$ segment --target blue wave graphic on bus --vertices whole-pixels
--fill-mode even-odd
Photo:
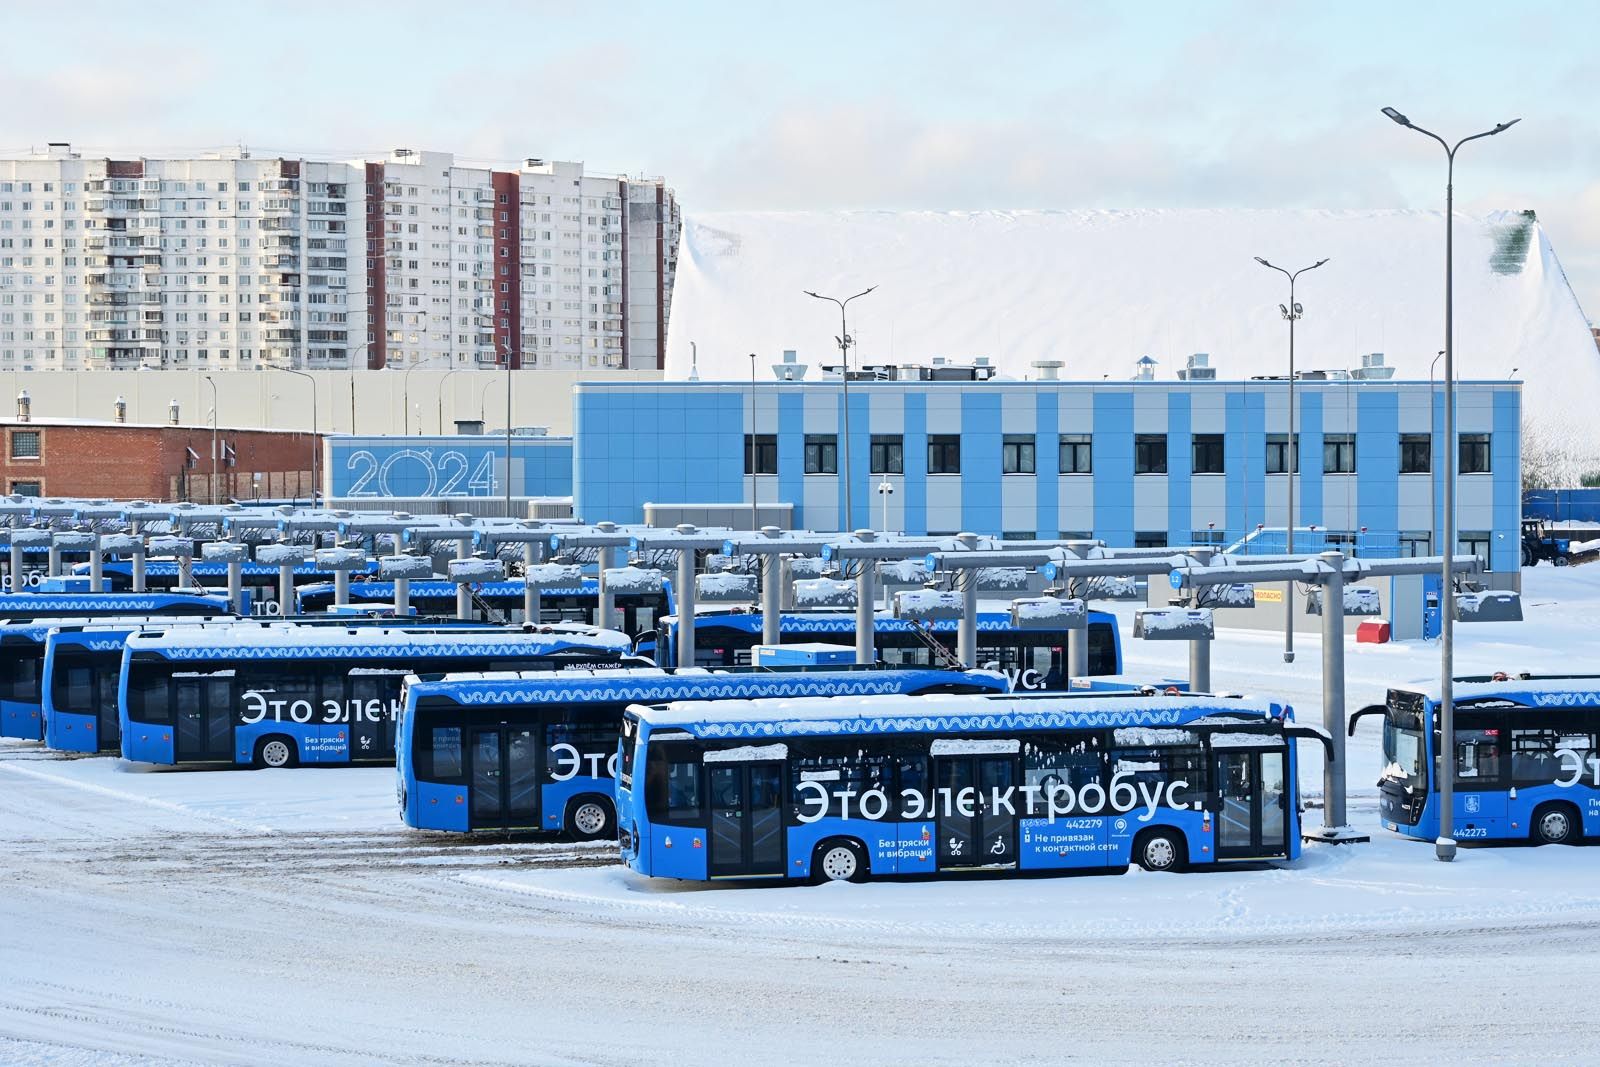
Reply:
[[[1180,707],[1169,710],[1115,710],[1040,712],[989,715],[846,717],[797,721],[698,723],[682,727],[699,738],[728,738],[814,734],[846,734],[1019,731],[1069,728],[1102,729],[1113,727],[1180,725],[1193,718],[1193,713]]]
[[[198,660],[222,658],[241,660],[258,660],[300,658],[310,653],[329,659],[418,657],[423,658],[475,655],[525,656],[531,654],[552,653],[573,649],[621,650],[608,642],[589,644],[570,642],[546,643],[477,643],[454,639],[449,644],[429,645],[283,645],[261,646],[226,645],[171,648],[139,648],[143,652],[155,652],[170,660]]]
[[[463,705],[488,705],[586,701],[647,703],[689,698],[694,699],[784,696],[890,695],[951,679],[937,672],[926,675],[900,675],[894,678],[841,678],[805,681],[790,677],[752,678],[696,677],[658,683],[594,684],[575,682],[480,690],[447,685],[440,688]]]
[[[228,610],[225,598],[181,595],[141,597],[113,594],[104,594],[81,597],[70,597],[47,593],[23,593],[19,594],[0,594],[0,610],[19,610],[37,607],[47,607],[53,610],[95,612],[111,608],[132,613],[155,611],[174,604],[199,604],[216,608],[219,613]]]

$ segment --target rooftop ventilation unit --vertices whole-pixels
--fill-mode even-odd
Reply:
[[[1154,381],[1157,362],[1153,357],[1146,355],[1141,358],[1136,365],[1136,370],[1133,381]]]
[[[1037,380],[1044,381],[1052,381],[1059,380],[1059,372],[1064,366],[1064,362],[1055,360],[1037,360],[1031,362],[1030,366],[1037,372]]]
[[[1393,377],[1395,369],[1386,365],[1384,353],[1380,352],[1362,354],[1361,359],[1361,367],[1352,372],[1354,377],[1361,380],[1387,380]]]
[[[807,369],[807,365],[799,362],[796,350],[784,350],[782,362],[773,364],[772,369],[775,377],[782,381],[795,381],[803,379]]]
[[[1180,380],[1196,381],[1205,380],[1216,380],[1216,369],[1209,364],[1209,353],[1194,353],[1188,357],[1186,368],[1178,370],[1178,376]]]

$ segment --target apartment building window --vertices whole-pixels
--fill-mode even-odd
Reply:
[[[1431,472],[1431,434],[1421,434],[1400,434],[1400,462],[1399,473],[1404,474],[1426,474]]]
[[[898,435],[872,435],[870,442],[870,454],[869,471],[874,474],[902,474],[904,470],[903,447],[903,438]]]
[[[1134,444],[1134,474],[1167,474],[1167,439],[1165,434],[1136,434]]]
[[[1291,465],[1294,473],[1299,474],[1298,434],[1295,435],[1294,448],[1290,449],[1288,435],[1282,434],[1268,434],[1266,442],[1266,453],[1265,457],[1267,474],[1284,474],[1289,472]]]
[[[1354,474],[1356,467],[1354,434],[1329,434],[1324,436],[1323,445],[1323,473],[1334,474]]]
[[[41,432],[35,430],[31,431],[15,430],[10,435],[10,448],[9,452],[11,460],[30,459],[41,459]]]
[[[1224,447],[1222,434],[1194,434],[1192,440],[1192,474],[1224,474]]]
[[[776,435],[770,434],[751,435],[747,433],[744,438],[744,473],[748,475],[753,474],[777,474],[777,446]]]
[[[1024,434],[1007,434],[1003,436],[1002,451],[1002,469],[1004,474],[1034,474],[1036,470],[1036,444],[1033,436]]]
[[[42,497],[42,482],[35,480],[19,480],[10,482],[10,494],[25,497]]]
[[[838,474],[837,457],[837,435],[806,435],[804,442],[804,473],[809,474]]]
[[[928,436],[927,453],[927,469],[929,474],[959,474],[961,469],[960,436],[953,434],[934,434]]]
[[[1486,433],[1459,434],[1458,474],[1479,474],[1491,472],[1490,435]]]
[[[1063,434],[1059,440],[1059,472],[1065,474],[1089,474],[1093,471],[1092,454],[1092,437],[1086,434]]]

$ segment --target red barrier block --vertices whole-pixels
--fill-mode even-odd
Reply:
[[[1391,630],[1390,623],[1386,621],[1365,621],[1358,624],[1355,640],[1359,643],[1388,643],[1391,638]]]

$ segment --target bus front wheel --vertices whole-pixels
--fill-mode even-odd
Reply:
[[[1163,827],[1146,831],[1135,841],[1134,858],[1140,867],[1149,872],[1165,872],[1182,870],[1185,862],[1185,847],[1183,837],[1175,831]]]
[[[818,883],[836,881],[865,882],[869,873],[868,864],[864,850],[854,841],[841,839],[825,842],[817,848],[813,861],[813,876]]]
[[[1574,844],[1579,839],[1581,824],[1574,809],[1564,804],[1550,804],[1542,807],[1535,812],[1532,824],[1532,835],[1536,844]]]
[[[593,840],[616,837],[614,812],[608,801],[598,797],[589,796],[576,798],[569,807],[566,823],[570,834],[578,840]]]
[[[257,767],[277,769],[291,766],[295,760],[294,742],[280,737],[270,737],[264,739],[258,744],[255,757],[255,763]]]

